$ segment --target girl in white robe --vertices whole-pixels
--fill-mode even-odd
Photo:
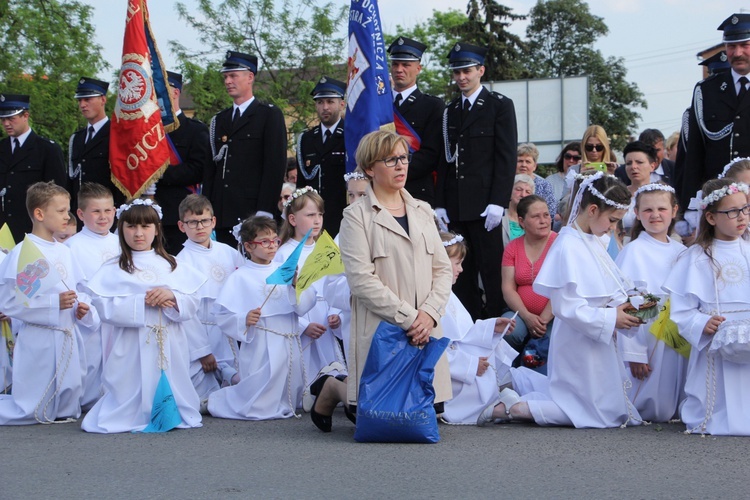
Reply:
[[[298,305],[294,285],[268,285],[265,279],[282,265],[273,260],[278,248],[279,240],[276,234],[276,223],[268,217],[256,216],[243,221],[237,235],[248,260],[230,276],[215,300],[214,313],[217,323],[225,335],[242,342],[239,354],[240,381],[237,385],[226,387],[210,394],[207,404],[208,410],[213,417],[247,420],[260,420],[296,417],[295,409],[300,406],[308,375],[302,360],[302,345],[300,341],[299,316],[310,310],[315,304],[315,293],[311,288],[302,293]]]
[[[83,430],[96,433],[112,433],[141,431],[150,423],[154,397],[163,370],[171,387],[181,420],[178,428],[200,427],[199,399],[190,379],[188,345],[183,323],[195,316],[199,302],[195,293],[205,281],[205,276],[186,264],[178,262],[164,250],[160,221],[162,209],[148,201],[137,200],[118,209],[118,232],[121,250],[120,256],[105,263],[84,287],[94,296],[93,302],[103,321],[113,326],[112,347],[103,369],[102,378],[104,393],[82,421]]]
[[[636,220],[633,230],[631,242],[625,246],[618,256],[616,262],[625,275],[644,290],[660,297],[659,308],[664,307],[669,297],[661,288],[679,254],[685,250],[684,246],[669,237],[677,210],[677,200],[673,188],[665,184],[648,184],[638,189],[634,195]],[[674,349],[655,337],[649,330],[653,323],[649,322],[641,326],[633,337],[619,337],[618,344],[630,375],[631,386],[627,394],[644,420],[664,422],[674,418],[684,382],[685,358]]]
[[[680,256],[663,286],[671,295],[671,319],[678,325],[680,333],[692,346],[688,363],[685,387],[686,399],[680,404],[680,415],[689,432],[709,433],[715,435],[750,435],[750,400],[747,396],[747,389],[750,385],[750,364],[747,359],[730,358],[723,351],[716,351],[715,343],[723,338],[725,333],[734,330],[738,337],[737,349],[747,351],[748,343],[747,323],[750,318],[750,296],[747,291],[750,280],[750,244],[742,237],[747,228],[750,210],[747,204],[748,185],[724,179],[708,181],[703,187],[702,213],[695,244]]]
[[[510,367],[518,354],[503,338],[503,333],[511,333],[516,321],[508,318],[495,318],[474,322],[466,309],[452,292],[445,313],[441,320],[444,336],[451,339],[447,352],[451,376],[453,398],[445,402],[444,407],[443,419],[449,423],[475,424],[482,410],[490,403],[498,401],[502,380],[510,381]],[[461,264],[465,257],[467,250],[462,237],[454,234],[441,232],[441,238],[451,261],[454,285],[458,276],[463,270]]]
[[[551,248],[533,285],[535,292],[550,299],[555,319],[550,337],[547,378],[525,368],[513,370],[513,385],[524,397],[524,402],[508,397],[494,408],[493,418],[532,420],[541,425],[562,425],[580,428],[606,428],[641,422],[638,413],[629,403],[625,390],[628,378],[616,345],[615,328],[622,335],[640,324],[640,320],[624,312],[627,302],[627,280],[611,259],[600,239],[627,211],[631,197],[626,187],[616,178],[597,172],[582,182],[574,200],[569,225],[563,228]]]
[[[332,308],[324,298],[324,280],[313,283],[311,287],[316,293],[316,305],[307,313],[300,316],[301,337],[306,369],[311,374],[310,383],[323,368],[335,362],[341,363],[328,374],[346,376],[345,360],[337,339],[341,337],[341,320],[338,309]],[[314,248],[316,240],[322,229],[324,205],[323,198],[310,186],[296,190],[284,206],[285,219],[281,231],[282,244],[275,257],[276,262],[283,263],[311,229],[310,235],[304,243],[298,266],[300,270]]]

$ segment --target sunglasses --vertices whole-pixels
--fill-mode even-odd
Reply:
[[[588,152],[591,152],[595,150],[598,152],[602,152],[604,150],[604,146],[600,144],[596,145],[590,144],[586,144],[584,149]]]
[[[565,159],[568,160],[580,161],[581,160],[581,156],[579,155],[575,155],[570,153],[566,153],[564,156]]]

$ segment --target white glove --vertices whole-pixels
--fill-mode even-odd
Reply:
[[[448,217],[447,212],[444,208],[437,208],[434,210],[438,223],[439,227],[441,231],[448,232],[449,230],[447,224],[451,223]]]
[[[499,225],[501,224],[504,212],[504,208],[500,206],[492,204],[489,204],[484,211],[480,216],[485,217],[485,228],[488,232],[491,231]]]

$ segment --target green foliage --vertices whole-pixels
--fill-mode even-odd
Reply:
[[[101,47],[91,41],[96,37],[91,21],[92,7],[75,0],[4,0],[0,6],[0,93],[29,94],[31,98],[30,122],[36,132],[60,143],[65,151],[70,133],[83,126],[84,121],[77,109],[74,93],[80,76],[95,76],[109,66],[101,59]]]
[[[447,57],[453,45],[459,37],[459,28],[468,22],[468,18],[462,11],[451,9],[446,12],[433,11],[432,17],[426,21],[408,29],[398,25],[396,34],[386,37],[388,44],[398,36],[405,36],[420,41],[428,46],[422,58],[423,69],[419,77],[419,84],[422,91],[448,100],[452,91],[455,87],[452,82],[452,76],[448,64]]]
[[[231,103],[223,88],[219,67],[227,50],[235,50],[258,56],[259,65],[254,94],[260,99],[274,104],[283,110],[291,133],[295,134],[305,129],[315,121],[315,108],[310,93],[318,79],[323,75],[346,81],[345,55],[346,41],[344,22],[348,19],[348,4],[330,2],[320,5],[314,0],[224,0],[215,5],[212,0],[200,0],[196,13],[182,3],[177,3],[178,16],[198,32],[201,51],[193,51],[175,41],[170,41],[170,46],[176,53],[184,74],[191,83],[190,91],[195,101],[197,118],[210,121],[211,116]]]
[[[459,28],[458,33],[460,37],[470,43],[489,48],[485,61],[485,80],[490,81],[510,80],[527,78],[528,74],[524,67],[524,55],[526,51],[525,43],[516,35],[506,31],[513,21],[526,19],[525,15],[514,14],[511,8],[500,4],[493,0],[469,0],[467,8],[468,22]]]
[[[534,78],[589,75],[590,90],[589,123],[603,125],[616,149],[623,149],[629,136],[634,134],[639,114],[634,108],[645,108],[647,104],[637,85],[626,80],[627,72],[622,58],[606,58],[593,46],[597,39],[607,34],[608,29],[602,18],[592,15],[587,4],[580,0],[539,0],[529,13],[530,22],[526,32],[529,50],[526,64]]]

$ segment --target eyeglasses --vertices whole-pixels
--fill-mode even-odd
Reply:
[[[183,222],[187,227],[191,229],[196,229],[200,223],[201,227],[206,227],[210,226],[214,219],[210,218],[205,218],[207,219],[193,220],[183,221]]]
[[[408,165],[411,161],[412,155],[410,152],[409,154],[381,159],[375,161],[382,161],[386,167],[395,167],[399,161],[404,165]]]
[[[277,247],[281,245],[281,239],[279,238],[274,238],[272,239],[265,239],[254,241],[249,241],[247,242],[251,244],[255,244],[259,245],[264,248],[270,248],[272,245]]]
[[[734,219],[738,218],[741,211],[744,216],[750,215],[750,204],[738,209],[722,210],[717,210],[714,212],[725,214],[730,219]]]
[[[581,156],[579,155],[575,155],[570,153],[566,153],[564,156],[565,159],[568,160],[580,161],[581,160]]]
[[[591,152],[595,150],[598,152],[602,152],[604,149],[604,145],[600,144],[595,145],[593,144],[586,144],[584,149],[588,152]]]

